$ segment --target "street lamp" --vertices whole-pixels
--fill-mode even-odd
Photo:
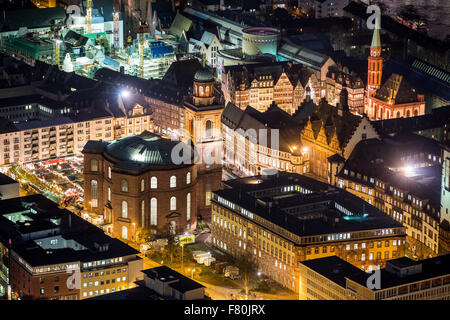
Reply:
[[[194,276],[195,268],[190,269],[192,268],[188,268],[188,272],[191,272],[191,277],[193,280]]]

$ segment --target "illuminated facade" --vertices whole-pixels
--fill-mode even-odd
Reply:
[[[326,98],[329,104],[336,106],[340,102],[340,98],[339,100],[341,90],[345,88],[348,94],[348,104],[350,112],[357,114],[363,114],[364,110],[365,95],[365,91],[364,84],[360,78],[347,73],[341,70],[334,68],[330,68],[327,74],[325,86],[326,86]]]
[[[0,153],[0,165],[7,165],[16,162],[24,163],[68,156],[82,156],[81,152],[86,142],[91,139],[107,140],[140,133],[146,130],[153,130],[153,125],[150,113],[140,105],[135,105],[129,114],[116,116],[106,112],[88,115],[90,113],[60,116],[45,120],[37,120],[9,125],[0,130],[0,149],[4,152]]]
[[[84,199],[86,208],[105,216],[106,228],[110,229],[115,237],[135,241],[137,232],[139,228],[156,230],[157,234],[178,234],[190,230],[195,229],[197,217],[197,166],[192,155],[182,153],[191,164],[176,163],[172,154],[173,149],[181,146],[179,142],[165,139],[153,133],[145,132],[139,135],[131,136],[110,142],[102,141],[89,141],[83,151],[85,165],[84,169],[85,193]]]
[[[301,148],[299,138],[301,129],[298,123],[294,121],[292,117],[276,105],[272,105],[269,109],[264,112],[259,112],[248,106],[244,111],[230,103],[226,107],[222,115],[222,128],[224,139],[224,148],[225,164],[231,171],[238,170],[241,174],[248,175],[260,174],[265,169],[275,168],[282,171],[297,173],[305,173],[307,169],[308,151]]]
[[[422,137],[410,138],[405,140],[400,137],[392,140],[401,143],[401,147],[394,142],[384,142],[374,139],[359,143],[349,159],[336,167],[330,162],[331,176],[335,176],[333,184],[352,193],[383,211],[394,219],[402,223],[407,229],[407,254],[414,258],[428,258],[447,251],[439,249],[441,236],[440,224],[441,220],[439,211],[448,208],[436,192],[439,188],[441,177],[441,166],[440,149],[437,143]],[[378,164],[371,163],[372,159],[380,159]]]
[[[370,205],[365,204],[356,197],[348,198],[351,194],[338,192],[333,195],[320,197],[321,204],[313,208],[315,194],[329,186],[301,175],[280,172],[274,175],[257,176],[223,182],[227,188],[214,192],[213,197],[211,239],[215,247],[237,258],[244,253],[252,254],[260,271],[272,279],[296,292],[299,292],[299,262],[316,258],[336,255],[364,270],[371,270],[384,266],[387,260],[404,256],[405,229],[402,225]],[[352,207],[353,212],[346,209]]]
[[[309,154],[309,167],[307,172],[314,177],[323,181],[329,181],[330,173],[328,165],[328,158],[336,154],[344,158],[348,158],[354,147],[359,141],[378,137],[379,135],[366,116],[361,117],[350,113],[347,101],[347,91],[343,89],[340,93],[340,102],[335,108],[322,100],[310,117],[305,119],[306,123],[302,131],[300,138],[302,145]]]
[[[377,27],[374,31],[368,62],[367,100],[365,108],[365,112],[371,120],[378,120],[425,115],[425,100],[424,95],[419,93],[407,83],[403,76],[398,74],[391,74],[387,81],[383,84],[381,83],[382,77],[383,58],[381,56],[381,46],[379,30]]]
[[[448,272],[450,254],[439,257],[417,261],[406,258],[400,258],[388,261],[385,268],[380,270],[378,281],[369,274],[358,269],[338,257],[330,257],[300,262],[300,282],[301,288],[299,298],[303,300],[450,300],[450,276]],[[369,288],[368,285],[379,285],[379,288]]]
[[[294,113],[304,99],[306,94],[306,88],[309,88],[311,92],[311,97],[315,102],[319,101],[321,93],[321,84],[315,73],[308,70],[299,64],[294,64],[290,62],[277,62],[252,65],[245,65],[225,67],[222,77],[222,89],[225,101],[230,102],[244,110],[249,105],[259,111],[264,112],[274,102],[282,109],[290,114]]]

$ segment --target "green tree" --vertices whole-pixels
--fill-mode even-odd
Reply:
[[[154,235],[152,231],[153,228],[148,228],[138,227],[136,234],[136,243],[139,244],[144,244],[150,242],[154,240]]]
[[[245,253],[236,259],[236,266],[239,268],[240,272],[244,285],[245,292],[246,296],[248,296],[249,290],[249,286],[250,280],[252,276],[255,272],[257,268],[256,262],[253,258],[250,253]]]

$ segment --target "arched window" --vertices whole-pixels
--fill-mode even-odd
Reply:
[[[91,171],[93,171],[97,172],[98,170],[98,160],[94,159],[93,158],[90,162]]]
[[[156,177],[152,177],[151,180],[151,189],[156,189],[157,187],[157,179]]]
[[[191,194],[189,193],[187,193],[186,200],[186,213],[187,213],[186,217],[188,218],[185,218],[189,221],[191,217]]]
[[[151,198],[151,206],[150,215],[151,219],[150,224],[153,225],[157,225],[157,198]]]
[[[210,89],[208,85],[207,87],[206,85],[205,90],[206,95],[209,95],[209,89]]]
[[[124,239],[128,239],[128,230],[126,226],[123,226],[122,229],[122,238]]]
[[[418,111],[416,108],[414,111],[414,116],[418,116]]]
[[[410,110],[407,110],[406,116],[409,117],[410,117]]]
[[[170,188],[175,188],[176,186],[176,178],[175,176],[171,176],[170,179]]]
[[[170,199],[170,209],[171,211],[176,210],[176,197],[172,196]]]
[[[141,192],[145,191],[145,180],[143,179],[141,179]]]
[[[189,171],[186,175],[186,184],[190,184],[191,182],[191,174]]]
[[[401,112],[397,111],[397,116],[395,117],[400,118],[400,113]]]
[[[208,120],[207,120],[205,124],[205,137],[207,138],[211,138],[212,136],[212,121]]]
[[[124,192],[128,192],[128,184],[127,180],[123,179],[121,182],[121,191]]]
[[[122,217],[124,218],[128,218],[128,205],[126,201],[122,201]]]
[[[145,200],[142,200],[141,203],[141,227],[144,228],[145,226]]]
[[[111,167],[108,166],[108,178],[111,179]]]
[[[176,223],[175,221],[171,221],[169,225],[169,228],[170,234],[174,235],[176,232]]]
[[[112,188],[108,187],[108,192],[107,190],[108,194],[107,196],[108,198],[107,197],[108,201],[111,201],[111,189]]]
[[[97,207],[98,205],[98,184],[97,180],[91,180],[91,207]]]
[[[199,86],[199,96],[203,96],[204,95],[203,86]]]

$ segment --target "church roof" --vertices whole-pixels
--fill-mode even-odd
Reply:
[[[401,104],[418,102],[417,93],[403,77],[404,76],[393,73],[388,79],[375,94],[375,98],[383,101],[388,103],[389,101],[394,100],[396,104]]]
[[[377,27],[376,29],[375,27],[372,39],[371,47],[374,48],[381,48],[380,31]]]
[[[197,70],[194,76],[194,81],[206,82],[210,82],[214,81],[214,78],[212,72],[207,68],[204,68]]]
[[[94,141],[90,141],[85,145],[85,150],[94,149],[98,149],[95,151],[103,151],[118,162],[114,165],[119,168],[135,170],[143,169],[148,166],[152,165],[163,166],[180,165],[172,156],[172,152],[175,147],[182,142],[172,140],[163,138],[158,135],[145,131],[139,135],[135,135],[121,138],[111,142],[105,142],[100,145]],[[190,159],[193,160],[194,152],[191,147]]]

